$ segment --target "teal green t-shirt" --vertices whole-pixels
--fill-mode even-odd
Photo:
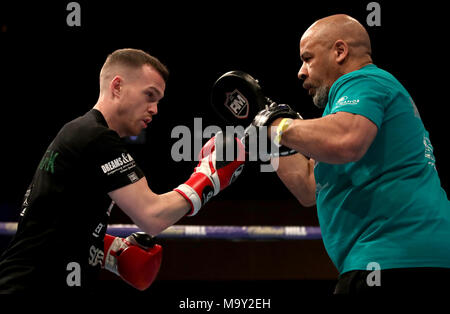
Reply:
[[[365,155],[359,161],[342,164],[329,164],[317,161],[315,168],[317,210],[324,244],[331,259],[341,274],[353,270],[366,270],[371,262],[378,263],[381,269],[418,267],[450,267],[450,203],[445,192],[442,188],[435,164],[432,146],[417,109],[411,97],[404,87],[389,73],[371,64],[360,69],[342,76],[330,88],[328,103],[324,111],[323,116],[343,111],[364,116],[374,123],[378,129],[377,135]]]

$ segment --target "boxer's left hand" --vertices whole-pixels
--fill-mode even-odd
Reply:
[[[162,256],[162,248],[159,244],[154,244],[151,236],[142,232],[136,232],[124,239],[106,234],[104,238],[104,250],[105,254],[103,262],[103,267],[119,276],[126,282],[135,288],[142,291],[148,288],[156,278],[161,264]]]
[[[241,173],[245,162],[245,148],[239,139],[233,136],[226,136],[221,132],[219,132],[205,144],[200,153],[200,160],[192,175],[185,183],[180,185],[174,190],[181,194],[191,205],[191,210],[187,216],[195,215],[200,209],[212,196],[216,195],[222,190],[231,184]],[[225,152],[231,148],[235,148],[234,152],[238,153],[231,160],[227,160]]]

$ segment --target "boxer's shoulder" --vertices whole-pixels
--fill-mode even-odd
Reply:
[[[92,109],[85,114],[67,123],[62,129],[68,132],[79,132],[79,134],[88,133],[103,133],[109,130],[107,123],[102,114],[98,110]]]
[[[89,146],[95,145],[95,143],[112,141],[116,142],[121,140],[116,132],[108,128],[108,126],[105,120],[99,111],[95,110],[91,110],[85,114],[65,124],[61,129],[55,138],[54,143],[60,146],[69,147],[74,150],[83,149]]]

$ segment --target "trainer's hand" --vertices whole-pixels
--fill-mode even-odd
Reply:
[[[271,132],[271,126],[277,126],[280,121],[284,118],[295,119],[302,119],[301,115],[286,104],[278,104],[272,101],[272,104],[259,112],[255,117],[250,125],[246,128],[243,140],[246,150],[250,155],[250,159],[256,152],[259,160],[260,158],[260,150],[253,152],[250,144],[252,141],[252,137],[254,142],[260,143],[259,138],[261,136],[267,137],[268,142],[267,147],[270,149],[273,138],[271,137],[276,132]],[[273,157],[290,155],[296,153],[296,151],[287,147],[279,145],[279,141],[275,143],[278,148],[277,153],[272,151],[266,153]]]
[[[242,124],[249,125],[242,140],[248,153],[249,160],[266,160],[270,157],[274,157],[295,154],[296,151],[287,147],[276,145],[274,148],[267,133],[270,129],[271,124],[278,118],[282,118],[301,119],[301,116],[287,105],[280,105],[274,102],[269,98],[265,96],[259,82],[247,73],[240,71],[231,71],[220,76],[214,84],[211,93],[211,104],[214,109],[225,122],[234,125]],[[265,147],[259,144],[265,144]]]
[[[212,196],[216,195],[222,190],[232,183],[241,173],[245,162],[245,150],[243,145],[239,139],[233,136],[226,136],[219,132],[205,144],[200,153],[199,157],[201,158],[191,177],[183,184],[174,189],[190,202],[191,206],[191,211],[186,215],[191,216],[196,214],[200,209]],[[225,152],[235,147],[236,148],[234,156],[228,160]]]
[[[154,244],[153,240],[151,236],[142,232],[136,232],[124,239],[106,234],[104,238],[104,248],[105,256],[103,262],[103,267],[119,276],[126,282],[135,288],[142,291],[148,288],[157,276],[161,264],[162,256],[162,248],[159,244]]]

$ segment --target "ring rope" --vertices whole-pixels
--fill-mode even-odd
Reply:
[[[169,227],[155,238],[180,239],[180,238],[189,239],[212,239],[235,240],[312,240],[321,239],[321,234],[320,227],[310,226],[219,226],[197,225],[174,225]],[[116,236],[125,237],[134,232],[142,231],[136,225],[132,224],[112,224],[107,226],[107,233]],[[17,222],[0,222],[0,236],[10,236],[14,235],[17,229]]]

